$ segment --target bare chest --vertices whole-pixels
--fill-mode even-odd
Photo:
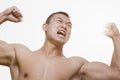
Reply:
[[[25,59],[23,63],[23,61],[20,62],[20,72],[19,70],[20,75],[19,76],[20,80],[69,80],[71,79],[73,75],[77,73],[79,69],[80,68],[76,66],[69,60],[61,58],[47,58],[49,59],[43,58],[27,58],[29,59]]]

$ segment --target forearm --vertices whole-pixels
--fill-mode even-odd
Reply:
[[[0,13],[0,24],[1,24],[6,21],[6,15],[5,17],[3,13]]]
[[[114,47],[114,50],[111,63],[111,67],[119,70],[120,72],[120,34],[112,38]]]

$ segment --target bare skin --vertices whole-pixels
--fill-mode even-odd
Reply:
[[[49,24],[43,24],[43,30],[45,31],[46,37],[44,45],[39,49],[36,51],[32,51],[25,46],[20,44],[9,44],[3,41],[0,41],[0,65],[2,65],[10,67],[11,74],[12,78],[12,80],[120,80],[120,55],[120,50],[119,52],[120,44],[120,35],[118,30],[116,26],[112,23],[109,24],[108,30],[106,35],[112,39],[114,44],[115,50],[114,48],[114,53],[112,58],[111,65],[109,66],[103,63],[99,62],[89,62],[86,60],[80,57],[74,57],[66,58],[63,54],[62,50],[64,45],[67,41],[69,38],[71,31],[71,23],[70,19],[66,16],[62,14],[55,14],[51,20]],[[18,8],[14,6],[12,7],[7,9],[1,13],[0,14],[0,24],[1,24],[6,21],[17,22],[21,22],[22,20],[22,16],[21,12],[17,9]]]

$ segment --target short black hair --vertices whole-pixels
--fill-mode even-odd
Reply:
[[[45,23],[48,24],[49,24],[52,17],[56,14],[62,14],[68,17],[69,18],[70,18],[68,14],[68,13],[61,11],[57,12],[55,12],[50,15],[47,19]]]

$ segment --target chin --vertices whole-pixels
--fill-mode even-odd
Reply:
[[[59,43],[63,45],[66,44],[67,41],[59,41]]]
[[[57,40],[56,42],[61,45],[63,45],[67,42],[62,40],[61,40]]]

